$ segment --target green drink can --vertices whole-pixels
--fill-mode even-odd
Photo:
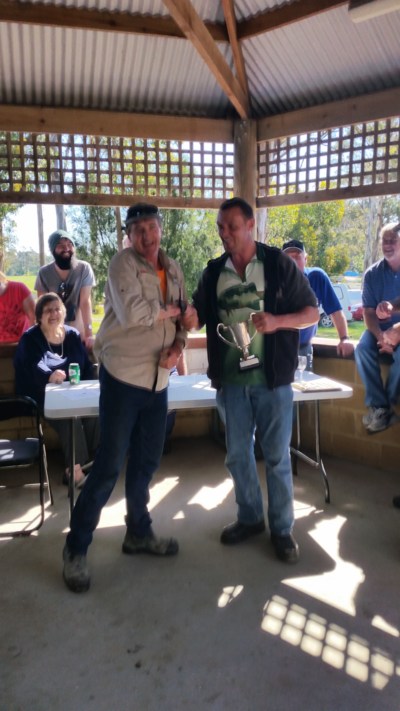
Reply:
[[[78,363],[71,363],[68,370],[69,380],[71,385],[76,385],[80,383],[80,367]]]

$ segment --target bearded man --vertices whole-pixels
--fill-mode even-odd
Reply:
[[[86,347],[90,350],[93,346],[91,290],[95,283],[94,273],[89,263],[78,259],[75,254],[75,245],[73,237],[66,231],[59,229],[52,233],[48,238],[49,249],[55,260],[39,269],[34,288],[37,292],[38,297],[45,293],[54,292],[61,298],[66,308],[66,323],[77,328]]]

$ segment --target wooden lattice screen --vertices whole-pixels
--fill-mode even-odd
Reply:
[[[222,200],[232,196],[234,173],[232,144],[75,135],[36,134],[15,132],[10,133],[1,132],[0,137],[0,202],[44,202],[106,204],[129,204],[136,199],[156,198],[160,206],[170,206],[217,207]]]
[[[258,205],[268,206],[351,198],[380,194],[392,194],[400,192],[400,117],[345,126],[328,130],[315,131],[260,143],[258,147],[259,178]]]

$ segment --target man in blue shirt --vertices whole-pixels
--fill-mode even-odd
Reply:
[[[320,305],[322,305],[325,313],[331,317],[338,334],[339,340],[337,347],[338,356],[347,357],[353,355],[354,347],[349,339],[346,319],[341,306],[327,274],[321,269],[317,267],[309,268],[306,266],[307,262],[307,255],[303,242],[296,240],[290,240],[283,245],[282,250],[285,254],[294,260],[298,267],[307,277]],[[299,355],[307,355],[307,369],[312,371],[312,340],[317,331],[318,325],[314,325],[300,330]]]
[[[356,349],[355,356],[359,373],[365,388],[365,402],[369,410],[363,418],[363,423],[369,433],[380,432],[399,420],[391,407],[398,402],[400,391],[400,350],[398,346],[400,341],[400,314],[397,308],[400,297],[400,224],[389,223],[381,229],[382,259],[371,266],[365,273],[362,297],[366,329]],[[385,386],[382,380],[380,368],[380,354],[387,354],[392,358],[389,373]]]

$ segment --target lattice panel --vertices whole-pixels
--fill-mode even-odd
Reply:
[[[131,138],[19,133],[0,133],[0,203],[2,193],[61,193],[66,195],[83,194],[110,196],[138,196],[159,198],[208,199],[222,200],[232,196],[234,175],[232,144],[170,141]]]
[[[300,202],[303,195],[309,200],[330,200],[329,192],[334,192],[337,197],[342,191],[344,198],[348,192],[362,194],[364,190],[372,194],[372,188],[378,189],[386,187],[389,194],[391,185],[400,183],[400,117],[389,119],[296,135],[259,144],[258,149],[259,173],[259,197],[267,199],[262,203],[267,205],[270,197],[272,204],[279,204],[281,198],[282,202]],[[297,199],[287,200],[287,195]],[[397,187],[393,185],[393,193]]]

